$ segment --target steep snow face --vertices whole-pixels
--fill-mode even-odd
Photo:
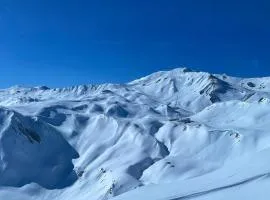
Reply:
[[[31,88],[15,87],[0,90],[0,175],[0,199],[79,199],[107,199],[120,195],[117,199],[167,199],[202,198],[217,199],[223,190],[240,186],[244,195],[247,187],[241,184],[267,176],[270,171],[267,162],[270,140],[270,78],[260,78],[244,79],[193,71],[185,68],[159,72],[123,85],[111,84],[78,86],[67,88],[51,89],[45,86]],[[265,187],[269,182],[257,182],[258,187]],[[194,185],[194,188],[186,187],[186,184]],[[256,162],[252,165],[249,161],[254,159]],[[248,174],[247,164],[251,170]],[[230,197],[234,198],[232,191]]]
[[[78,157],[78,154],[74,148],[70,146],[60,133],[53,128],[39,120],[28,117],[25,117],[16,112],[5,109],[0,109],[1,122],[2,128],[0,133],[1,139],[1,143],[0,150],[1,154],[0,173],[1,178],[0,183],[1,186],[12,186],[19,187],[29,183],[35,182],[45,188],[51,189],[54,188],[63,188],[73,183],[77,178],[75,171],[73,169],[72,159]]]

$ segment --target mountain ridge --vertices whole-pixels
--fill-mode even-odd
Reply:
[[[270,168],[265,167],[261,168],[260,161],[267,159],[266,153],[270,147],[269,121],[270,105],[270,77],[245,79],[194,71],[186,68],[179,68],[169,71],[161,71],[125,84],[83,85],[65,88],[50,88],[43,86],[29,88],[15,87],[0,90],[0,168],[0,198],[23,199],[76,199],[80,200],[93,199],[109,199],[119,195],[116,199],[149,199],[140,192],[154,189],[159,190],[164,186],[164,200],[207,197],[217,191],[223,194],[221,188],[227,189],[242,186],[243,180],[257,180],[257,175],[270,173]],[[251,173],[247,175],[245,166],[252,159],[258,160],[252,165],[250,164]],[[194,184],[198,180],[192,194],[185,182]],[[236,198],[246,193],[245,185],[242,194],[229,193]],[[205,189],[203,180],[213,180]],[[183,188],[179,193],[174,183],[180,184]],[[162,199],[154,194],[149,194],[153,200]],[[186,192],[191,195],[185,197]]]

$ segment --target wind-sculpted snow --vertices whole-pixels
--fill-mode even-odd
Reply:
[[[116,84],[88,85],[51,89],[45,86],[31,88],[15,87],[0,90],[0,177],[0,199],[16,199],[20,200],[43,199],[73,199],[84,200],[107,199],[120,195],[117,199],[164,199],[168,200],[185,199],[221,199],[224,190],[230,199],[237,199],[245,194],[247,189],[249,193],[262,191],[270,185],[268,178],[270,171],[268,155],[270,145],[270,77],[245,79],[194,71],[182,68],[166,72],[159,72],[123,85]],[[237,193],[237,188],[242,193]]]
[[[1,142],[0,151],[1,153],[0,186],[10,186],[19,187],[29,183],[35,182],[45,188],[51,189],[56,188],[63,188],[74,183],[77,178],[75,171],[73,169],[72,159],[77,158],[78,154],[74,148],[68,144],[68,143],[56,129],[38,119],[33,119],[30,117],[25,117],[14,111],[2,108],[0,111],[2,129],[1,130]]]

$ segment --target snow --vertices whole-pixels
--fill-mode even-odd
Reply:
[[[43,200],[48,199],[103,200],[107,199],[124,200],[140,199],[145,200],[210,199],[267,199],[270,184],[269,179],[270,168],[268,156],[270,152],[270,78],[237,78],[228,76],[195,71],[185,68],[180,68],[170,71],[161,71],[126,84],[83,85],[65,88],[50,88],[43,86],[28,88],[17,86],[0,90],[0,199],[29,200],[33,199]]]

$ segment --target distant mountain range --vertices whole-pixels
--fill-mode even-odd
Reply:
[[[184,200],[188,199],[211,200],[246,199],[267,200],[270,195],[270,85],[270,77],[258,78],[241,78],[195,71],[185,68],[178,68],[171,71],[161,71],[125,84],[84,85],[65,88],[49,88],[45,86],[26,88],[18,86],[0,90],[0,199],[17,200],[102,200],[111,198],[117,200]]]

